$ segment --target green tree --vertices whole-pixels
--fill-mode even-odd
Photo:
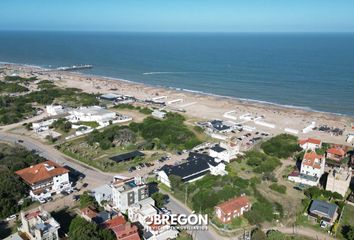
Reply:
[[[103,229],[97,225],[98,224],[88,222],[84,219],[78,216],[71,221],[69,228],[69,239],[72,240],[112,240],[116,239],[115,236],[112,231],[107,229]]]
[[[159,208],[163,207],[164,206],[166,197],[165,194],[164,194],[157,192],[155,194],[154,192],[151,196],[155,201],[155,205]]]
[[[178,190],[176,191],[181,190],[182,190],[183,182],[181,177],[174,175],[170,175],[169,178],[171,186],[171,190],[173,191]]]
[[[91,196],[86,190],[80,197],[80,203],[79,201],[80,208],[83,208],[91,206],[97,209],[98,208],[98,204],[93,196]]]

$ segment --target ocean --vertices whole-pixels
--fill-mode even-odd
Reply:
[[[0,62],[9,62],[50,67],[69,66],[75,64],[93,64],[93,69],[81,71],[84,73],[124,79],[147,84],[231,97],[334,113],[354,116],[354,34],[346,33],[119,33],[97,32],[21,32],[1,31],[0,36]]]

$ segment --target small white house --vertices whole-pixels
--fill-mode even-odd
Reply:
[[[227,143],[225,142],[221,142],[221,143],[209,149],[209,155],[212,157],[214,157],[216,162],[224,161],[229,163],[231,159],[235,158],[238,153],[239,155],[239,145],[236,144],[231,142]]]
[[[161,111],[157,110],[155,110],[152,112],[152,116],[160,119],[164,119],[166,115],[166,112]]]
[[[308,138],[299,141],[299,145],[302,149],[306,151],[308,150],[315,151],[317,149],[321,148],[322,144],[321,140],[313,138]]]
[[[101,107],[97,106],[93,106],[89,107],[83,107],[76,109],[72,110],[68,113],[72,114],[68,117],[69,121],[73,122],[73,123],[81,121],[93,122],[94,121],[98,122],[101,126],[110,121],[113,121],[116,117],[116,113],[105,109]]]
[[[46,111],[49,116],[54,116],[58,115],[63,114],[66,112],[65,108],[61,105],[47,105],[46,107]]]

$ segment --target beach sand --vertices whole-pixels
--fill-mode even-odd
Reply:
[[[5,73],[10,74],[15,72],[21,76],[35,76],[42,80],[53,80],[58,86],[78,88],[90,93],[113,93],[133,96],[139,99],[150,99],[161,96],[167,96],[166,102],[178,99],[183,99],[183,101],[171,104],[172,107],[185,110],[185,114],[199,120],[209,120],[214,119],[229,120],[240,123],[241,119],[233,120],[223,117],[224,112],[235,111],[232,116],[238,117],[244,114],[248,113],[255,117],[264,116],[263,122],[275,124],[275,129],[258,125],[253,122],[244,123],[247,125],[256,127],[257,131],[270,133],[272,135],[284,133],[284,128],[289,128],[299,130],[298,138],[313,137],[318,138],[326,142],[330,142],[352,146],[352,143],[346,143],[346,135],[353,132],[354,118],[348,116],[326,113],[262,103],[250,101],[244,101],[223,97],[207,95],[152,86],[116,79],[111,79],[99,76],[86,75],[73,72],[43,71],[43,69],[36,67],[11,64],[7,63]],[[343,136],[334,136],[328,133],[316,131],[312,131],[308,133],[302,133],[302,129],[312,123],[310,122],[316,122],[316,126],[326,125],[330,127],[334,127],[344,129]]]

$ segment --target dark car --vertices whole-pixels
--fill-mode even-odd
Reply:
[[[81,186],[84,188],[86,188],[88,185],[88,183],[85,183]]]
[[[61,191],[61,194],[65,196],[68,196],[69,194],[69,193],[65,191]]]
[[[20,139],[18,141],[19,143],[23,143],[24,141]]]

